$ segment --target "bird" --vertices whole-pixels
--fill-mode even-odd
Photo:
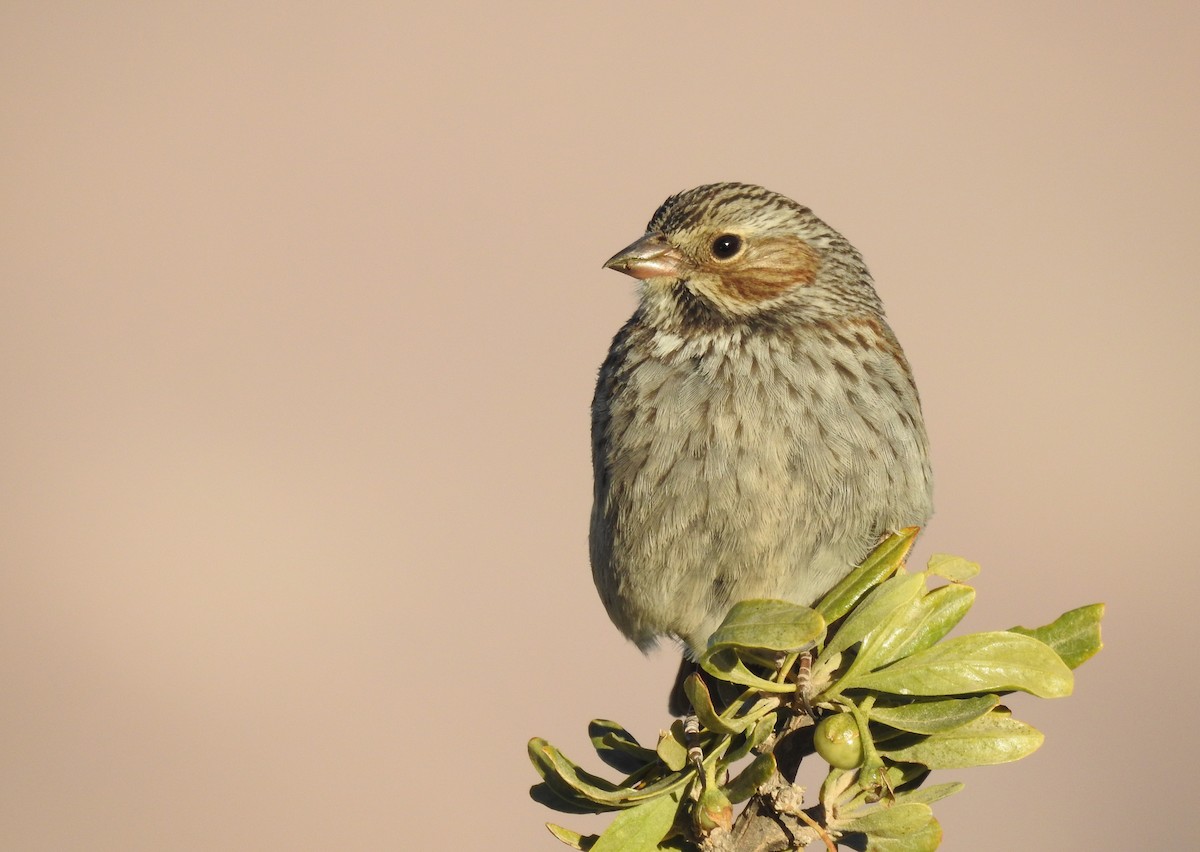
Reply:
[[[711,183],[671,195],[653,214],[643,235],[603,264],[639,281],[638,307],[615,336],[599,371],[591,412],[594,495],[589,532],[590,564],[600,599],[616,628],[645,653],[666,637],[683,646],[682,678],[735,602],[767,597],[811,606],[890,532],[926,523],[932,512],[932,484],[927,434],[911,367],[887,321],[870,272],[857,248],[808,208],[781,194],[750,183]],[[670,710],[683,716],[678,679]]]

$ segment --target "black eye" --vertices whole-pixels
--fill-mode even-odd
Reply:
[[[741,238],[733,234],[723,234],[715,239],[712,244],[712,253],[715,258],[721,260],[726,260],[731,258],[740,251],[742,244]]]

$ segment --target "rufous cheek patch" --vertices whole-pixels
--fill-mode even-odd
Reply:
[[[727,298],[745,303],[753,303],[771,300],[794,288],[813,284],[820,266],[818,253],[801,238],[790,236],[758,238],[748,246],[743,256],[727,264],[712,264],[709,270],[719,277],[721,294]]]

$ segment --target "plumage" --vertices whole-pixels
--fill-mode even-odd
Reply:
[[[602,600],[615,626],[645,651],[665,635],[679,640],[696,655],[734,602],[763,596],[810,604],[856,564],[887,531],[925,522],[932,511],[927,442],[916,388],[906,358],[887,323],[869,272],[856,248],[806,208],[781,195],[750,184],[723,183],[703,186],[672,196],[655,212],[643,237],[605,264],[642,280],[639,306],[616,336],[601,368],[592,409],[594,500],[590,534],[591,569]]]

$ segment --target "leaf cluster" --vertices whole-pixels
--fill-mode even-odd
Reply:
[[[1044,698],[1064,697],[1073,691],[1073,670],[1101,649],[1099,627],[1104,605],[1082,606],[1037,629],[1017,628],[945,638],[973,605],[976,590],[965,582],[978,574],[979,566],[957,557],[934,555],[925,571],[909,573],[903,565],[919,531],[912,527],[889,537],[812,609],[778,600],[751,600],[734,605],[698,663],[708,677],[693,675],[684,683],[694,716],[674,722],[650,748],[614,721],[594,720],[589,729],[598,757],[624,777],[614,782],[585,771],[540,737],[529,741],[529,757],[543,780],[530,789],[534,800],[565,813],[620,812],[602,835],[585,835],[553,824],[549,830],[570,847],[593,851],[791,849],[820,838],[832,850],[838,841],[876,852],[924,852],[938,847],[942,832],[929,806],[963,787],[957,782],[923,786],[931,770],[998,764],[1023,758],[1041,746],[1043,734],[1013,717],[1000,699],[1016,690]],[[815,804],[804,808],[803,791],[792,784],[800,758],[815,753],[831,765]],[[735,822],[733,805],[752,800]],[[763,838],[774,829],[782,839]]]

